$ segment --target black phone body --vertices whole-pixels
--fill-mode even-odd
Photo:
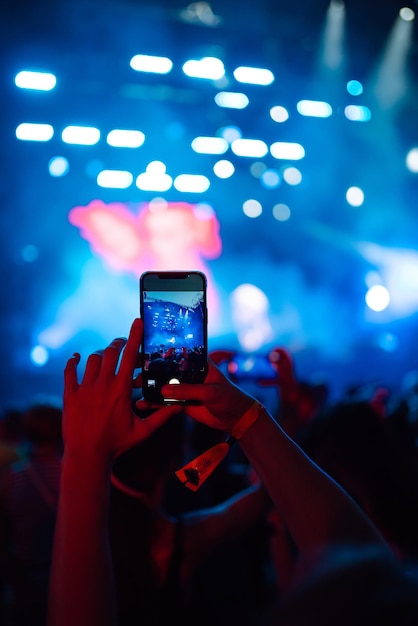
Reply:
[[[207,280],[203,272],[197,271],[147,271],[140,276],[140,312],[144,327],[144,334],[141,349],[142,373],[142,392],[145,399],[154,404],[164,404],[173,403],[172,399],[162,398],[161,389],[164,384],[202,383],[207,373],[208,351],[207,320]]]

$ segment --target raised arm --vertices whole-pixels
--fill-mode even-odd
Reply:
[[[103,351],[99,351],[89,356],[81,384],[77,379],[77,366],[81,357],[77,354],[68,360],[64,375],[63,424],[64,450],[58,512],[55,534],[49,597],[48,626],[108,626],[116,624],[116,603],[108,531],[109,486],[112,463],[121,452],[145,439],[179,409],[175,407],[164,407],[145,419],[139,419],[131,410],[132,379],[142,334],[142,320],[135,320],[128,339],[116,339]]]
[[[163,388],[163,394],[177,399],[201,401],[201,406],[188,406],[188,413],[197,420],[209,426],[232,434],[239,433],[239,444],[265,486],[301,553],[308,554],[322,546],[342,543],[371,544],[386,545],[381,535],[347,492],[315,464],[275,421],[265,408],[225,377],[212,362],[203,385],[169,385]]]

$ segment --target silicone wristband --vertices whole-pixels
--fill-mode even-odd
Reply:
[[[263,407],[258,401],[254,401],[254,402],[250,407],[241,417],[236,423],[231,431],[231,435],[234,439],[239,440],[255,422],[256,422],[260,415],[261,410]]]

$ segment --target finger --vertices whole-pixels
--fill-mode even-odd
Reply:
[[[137,364],[138,354],[142,339],[143,331],[143,322],[141,318],[136,318],[131,327],[129,335],[120,364],[119,372],[119,376],[124,379],[132,379],[134,370]]]
[[[103,350],[98,350],[91,354],[90,354],[87,360],[84,374],[83,379],[83,383],[89,384],[95,381],[100,371],[102,360]]]
[[[78,387],[77,366],[80,361],[80,353],[75,353],[67,362],[66,366],[64,370],[64,384],[65,392],[70,391],[70,392],[75,391]]]
[[[126,343],[127,339],[121,337],[113,340],[107,347],[104,352],[103,356],[101,369],[101,373],[104,378],[113,378],[117,370],[122,351]]]

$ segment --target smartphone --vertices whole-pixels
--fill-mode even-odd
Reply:
[[[208,351],[207,318],[207,278],[201,271],[147,271],[140,276],[140,315],[143,320],[144,334],[141,349],[142,375],[142,393],[145,399],[154,404],[169,404],[176,401],[162,396],[161,389],[165,384],[202,383],[207,375]]]
[[[277,373],[270,361],[267,355],[257,353],[253,354],[235,353],[232,358],[228,363],[228,373],[234,380],[255,380],[259,379],[268,380],[273,380],[277,378]]]

